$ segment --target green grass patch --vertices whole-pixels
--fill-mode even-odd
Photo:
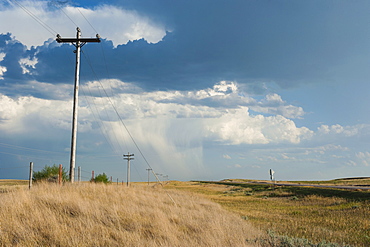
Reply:
[[[326,188],[307,187],[273,186],[266,184],[252,184],[241,181],[231,183],[226,181],[218,182],[196,182],[179,184],[175,186],[168,184],[167,188],[186,190],[192,192],[200,194],[218,203],[223,207],[237,214],[257,227],[265,231],[274,231],[274,239],[280,244],[263,246],[370,246],[370,193],[366,191],[356,191]],[[296,245],[281,245],[285,240]],[[306,245],[297,245],[298,242],[306,241]]]

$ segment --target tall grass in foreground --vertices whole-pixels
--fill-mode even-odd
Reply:
[[[224,210],[217,204],[191,194],[175,191],[170,192],[177,206],[172,201],[162,189],[146,188],[142,187],[132,188],[126,188],[122,186],[93,184],[56,186],[52,184],[40,184],[29,190],[19,190],[0,194],[0,246],[7,246],[248,246],[247,239],[252,240],[258,238],[259,232],[249,225],[246,221],[235,215]]]

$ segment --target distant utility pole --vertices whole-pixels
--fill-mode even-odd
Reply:
[[[148,185],[149,187],[150,177],[150,171],[152,171],[152,169],[150,168],[145,169],[148,171]]]
[[[69,174],[70,182],[73,183],[74,181],[75,157],[76,153],[77,124],[78,100],[79,79],[80,61],[80,53],[81,47],[87,43],[93,42],[98,43],[100,42],[100,38],[97,33],[96,38],[81,38],[81,31],[77,26],[77,31],[76,38],[62,38],[58,33],[56,41],[59,43],[72,43],[76,48],[75,52],[76,54],[75,80],[74,89],[73,115],[72,132],[71,148],[70,163],[70,170]]]
[[[127,187],[129,187],[130,181],[130,160],[131,160],[135,159],[130,156],[134,156],[134,154],[130,154],[129,151],[127,155],[123,155],[125,160],[127,160]]]
[[[275,173],[271,168],[269,172],[270,174],[270,180],[273,181],[274,179],[274,173]]]

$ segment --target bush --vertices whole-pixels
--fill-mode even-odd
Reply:
[[[110,182],[107,175],[105,173],[97,175],[93,181],[91,180],[90,180],[91,182],[100,183],[108,183]]]
[[[33,181],[38,181],[45,180],[51,182],[56,182],[58,181],[59,171],[59,166],[58,166],[55,164],[52,166],[45,165],[45,166],[41,171],[35,172],[33,174]],[[68,177],[65,168],[62,168],[62,181],[68,181]]]

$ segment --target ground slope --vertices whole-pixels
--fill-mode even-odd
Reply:
[[[171,191],[170,195],[162,189],[145,187],[127,188],[123,186],[90,184],[84,185],[65,185],[61,187],[56,185],[45,184],[34,186],[31,190],[21,189],[0,194],[0,246],[7,246],[247,246],[252,244],[254,239],[258,238],[259,234],[248,222],[233,214],[224,210],[217,204],[188,193],[183,192]]]

